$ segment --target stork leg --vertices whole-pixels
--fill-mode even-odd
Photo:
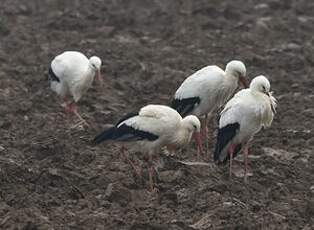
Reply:
[[[244,161],[245,165],[244,172],[244,182],[247,183],[247,179],[248,163],[248,146],[247,144],[244,148],[243,152],[244,156]]]
[[[72,109],[71,104],[68,100],[64,99],[62,104],[60,105],[66,110],[64,111],[68,114],[72,113]]]
[[[155,170],[153,164],[153,159],[151,154],[149,154],[149,163],[148,161],[149,165],[149,188],[150,192],[157,192],[158,190],[154,185],[154,181],[153,179]]]
[[[140,178],[141,178],[142,174],[141,176],[141,171],[140,167],[136,166],[129,158],[127,152],[126,154],[127,150],[123,145],[120,150],[125,159],[126,159],[133,169],[136,175]]]
[[[229,148],[230,163],[229,168],[229,178],[232,178],[233,170],[232,165],[233,167],[233,156],[235,148],[235,145],[233,144],[231,144]]]
[[[202,135],[205,140],[205,153],[207,157],[208,151],[208,114],[206,114],[204,120],[203,127],[202,131],[203,131]]]
[[[194,134],[193,136],[196,144],[197,146],[197,160],[200,161],[201,157],[201,156],[203,153],[203,148],[201,142],[202,141],[200,141],[198,136]]]

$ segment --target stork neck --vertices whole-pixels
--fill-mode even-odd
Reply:
[[[226,78],[233,79],[237,79],[236,75],[235,75],[234,71],[232,71],[228,69],[226,70],[225,71]]]
[[[251,89],[251,94],[257,99],[265,100],[263,99],[268,98],[269,98],[267,95],[257,90]]]
[[[236,76],[229,71],[227,72],[226,73],[224,80],[224,85],[237,85],[238,79]]]
[[[94,67],[93,67],[91,63],[89,63],[87,71],[87,74],[94,77],[96,73],[96,71]]]
[[[182,126],[179,130],[176,135],[175,141],[178,146],[187,145],[190,140],[192,136],[192,133],[188,131],[188,129],[186,127]]]
[[[93,68],[89,65],[88,64],[88,68],[86,70],[84,77],[80,80],[80,84],[85,85],[91,85],[91,83],[92,83],[95,76],[95,72]]]

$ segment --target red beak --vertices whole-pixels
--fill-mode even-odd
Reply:
[[[103,78],[102,78],[100,70],[97,70],[96,75],[96,80],[101,83],[103,80]]]
[[[239,80],[242,85],[246,88],[248,88],[249,87],[247,81],[245,77],[240,77]]]

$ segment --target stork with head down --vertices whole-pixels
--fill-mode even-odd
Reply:
[[[74,114],[83,122],[88,125],[86,121],[81,117],[77,110],[76,104],[91,86],[95,76],[98,81],[102,81],[100,70],[101,68],[101,61],[99,57],[94,56],[88,59],[85,55],[79,52],[75,51],[66,51],[61,54],[55,57],[52,61],[49,70],[49,74],[50,86],[53,91],[57,93],[59,97],[64,101],[62,105],[66,111]]]
[[[117,122],[115,126],[104,131],[95,137],[94,142],[97,144],[103,141],[112,141],[136,143],[138,150],[148,154],[150,167],[149,168],[149,173],[150,191],[154,190],[153,181],[153,173],[152,156],[160,151],[163,147],[176,148],[182,147],[188,144],[193,134],[197,137],[195,138],[200,141],[200,122],[198,118],[192,115],[182,118],[178,112],[168,106],[160,105],[148,105],[138,110],[140,112],[129,114]],[[137,174],[140,176],[140,170],[129,159],[129,162]],[[124,152],[125,149],[123,145],[122,149],[122,153],[127,157]]]

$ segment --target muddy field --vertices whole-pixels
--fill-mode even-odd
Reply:
[[[313,107],[314,67],[314,2],[309,0],[240,0],[236,1],[174,0],[99,0],[95,1],[1,0],[0,19],[0,229],[22,229],[26,230],[47,229],[239,229],[314,229],[314,142],[313,131],[314,111]],[[250,171],[249,184],[244,184],[241,175],[229,181],[227,167],[216,167],[209,156],[210,167],[169,164],[160,168],[159,194],[152,194],[147,191],[146,180],[138,181],[125,160],[120,156],[118,145],[108,143],[98,146],[91,145],[90,139],[108,125],[114,123],[124,114],[149,103],[159,103],[168,104],[176,89],[185,77],[202,67],[211,64],[216,64],[222,67],[231,59],[242,59],[247,67],[249,78],[263,73],[268,76],[279,103],[278,113],[270,129],[262,131],[256,136],[250,151]],[[99,55],[103,61],[102,71],[105,79],[104,85],[94,84],[79,104],[83,116],[94,128],[74,127],[77,122],[76,118],[65,115],[55,94],[50,91],[47,79],[48,66],[53,57],[65,50],[79,50],[88,55]],[[197,160],[194,146],[177,153],[174,159],[189,161]],[[210,151],[214,146],[216,122],[212,120],[210,128]],[[143,167],[145,175],[146,162],[140,153],[130,155]],[[242,164],[240,158],[237,164],[240,169]]]

